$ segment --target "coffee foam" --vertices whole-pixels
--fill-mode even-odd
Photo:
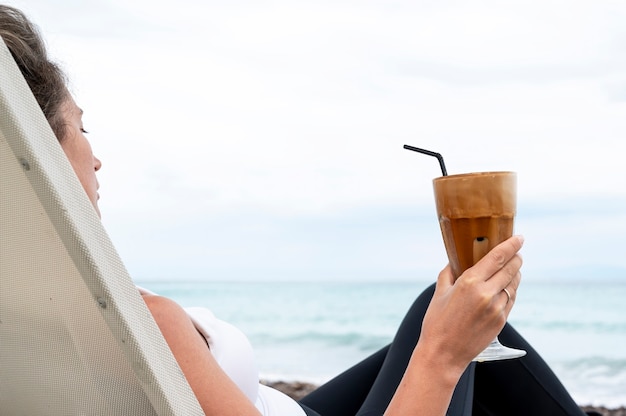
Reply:
[[[469,218],[499,216],[514,216],[516,211],[516,174],[512,172],[483,172],[457,175],[453,175],[436,178],[433,182],[438,215],[450,218]],[[499,190],[494,193],[494,189]]]

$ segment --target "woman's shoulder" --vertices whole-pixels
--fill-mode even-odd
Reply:
[[[146,289],[137,287],[146,305],[150,311],[153,317],[163,332],[162,324],[164,323],[175,324],[184,321],[190,322],[191,321],[187,313],[184,308],[171,298],[159,295]]]

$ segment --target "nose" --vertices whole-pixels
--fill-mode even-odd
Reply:
[[[96,172],[100,170],[102,166],[102,164],[100,160],[96,157],[94,155],[94,168]]]

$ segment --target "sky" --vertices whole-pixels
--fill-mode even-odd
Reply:
[[[447,261],[434,210],[432,179],[442,174],[435,159],[402,149],[404,143],[442,153],[449,173],[510,170],[518,172],[518,212],[515,232],[525,235],[523,279],[626,279],[626,167],[623,153],[626,121],[626,3],[620,1],[542,0],[506,1],[401,0],[395,1],[222,1],[30,0],[8,2],[22,9],[41,28],[52,55],[66,71],[96,156],[104,163],[99,176],[103,222],[132,276],[137,280],[433,280]]]

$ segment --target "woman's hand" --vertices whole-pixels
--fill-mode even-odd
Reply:
[[[514,303],[521,277],[520,270],[522,260],[518,253],[523,244],[523,237],[514,236],[494,248],[475,265],[464,273],[455,281],[449,265],[440,273],[434,294],[423,321],[421,334],[404,376],[387,410],[385,415],[444,415],[457,382],[471,360],[489,344],[503,328]]]
[[[520,270],[523,261],[518,253],[523,244],[523,237],[514,236],[494,248],[474,266],[466,271],[455,281],[449,265],[440,273],[433,298],[425,316],[420,339],[437,349],[439,354],[447,354],[450,364],[465,368],[473,358],[485,348],[501,331],[514,304],[521,277]],[[504,292],[505,287],[509,295]]]

